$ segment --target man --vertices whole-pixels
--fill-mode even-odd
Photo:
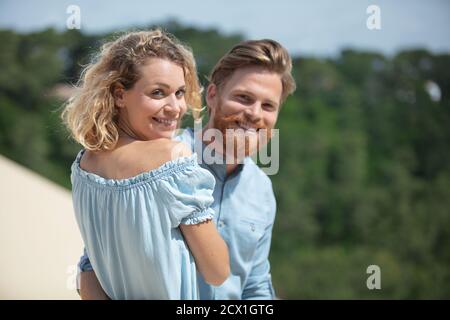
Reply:
[[[208,285],[199,275],[200,299],[274,299],[275,295],[271,279],[270,266],[268,258],[276,209],[276,204],[270,180],[249,156],[267,143],[276,122],[282,103],[295,89],[295,82],[291,75],[292,63],[288,53],[281,45],[271,39],[270,40],[244,41],[233,48],[217,63],[212,72],[206,95],[209,116],[209,120],[201,133],[187,128],[179,138],[198,153],[201,165],[212,173],[216,179],[213,208],[215,212],[214,222],[229,248],[231,275],[222,285],[217,287]],[[86,254],[80,259],[80,294],[83,299],[98,299],[107,298],[96,278]],[[212,161],[204,157],[209,149],[220,155],[222,161]],[[233,143],[243,139],[245,143],[242,149],[243,158],[239,156],[239,150]],[[211,131],[223,133],[223,139],[211,139]],[[266,136],[258,134],[263,131],[268,132]]]

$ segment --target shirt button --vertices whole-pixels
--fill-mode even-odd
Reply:
[[[252,222],[251,225],[251,229],[253,233],[255,230],[255,226]]]
[[[219,227],[223,227],[224,225],[224,223],[221,219],[219,222]]]

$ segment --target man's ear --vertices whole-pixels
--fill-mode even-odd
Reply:
[[[216,107],[217,101],[217,97],[218,99],[217,92],[217,86],[214,84],[210,84],[207,89],[206,97],[206,101],[208,112],[210,115],[211,113],[211,109]]]
[[[124,96],[125,94],[125,89],[122,84],[118,83],[117,83],[113,85],[113,89],[112,91],[114,100],[117,107],[122,108],[125,106]]]

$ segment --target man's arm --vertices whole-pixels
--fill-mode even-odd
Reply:
[[[85,249],[84,248],[84,253],[81,257],[78,266],[78,272],[77,276],[79,281],[78,286],[79,294],[82,300],[106,300],[110,299],[106,294],[102,288],[97,278],[90,262],[89,258]]]
[[[270,249],[273,224],[271,224],[265,231],[263,236],[258,243],[254,258],[254,262],[250,273],[244,286],[242,297],[243,300],[263,300],[265,299],[270,300],[275,298],[275,294],[273,289],[270,271],[270,265],[268,257]]]
[[[96,276],[94,270],[90,271],[80,272],[80,296],[82,300],[108,300],[110,299],[103,290]]]
[[[272,233],[276,210],[276,201],[272,190],[267,198],[269,201],[268,205],[272,219],[271,223],[266,228],[262,237],[258,242],[254,257],[253,265],[248,278],[244,286],[242,297],[243,300],[254,300],[261,299],[259,300],[268,299],[266,300],[275,299],[275,294],[272,283],[270,271],[269,255],[271,244]]]

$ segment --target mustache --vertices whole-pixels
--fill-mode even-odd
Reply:
[[[237,158],[239,154],[239,150],[243,147],[244,156],[248,156],[254,153],[254,151],[259,149],[270,141],[272,134],[272,129],[262,118],[254,119],[251,118],[244,113],[225,115],[221,112],[215,114],[213,121],[214,128],[220,131],[223,138],[222,142],[223,146],[221,146],[224,150],[228,150],[228,143],[231,142],[232,154],[227,153],[227,157]],[[237,129],[237,123],[244,123],[257,129],[257,135],[247,136],[247,133],[243,136],[234,136],[233,133],[230,137],[233,141],[228,141],[229,133],[227,133],[227,129]],[[238,142],[238,140],[242,142],[241,138],[244,138],[244,144]]]
[[[268,127],[262,119],[254,120],[249,118],[244,115],[231,115],[225,116],[223,115],[216,118],[216,127],[220,128],[220,131],[224,131],[223,132],[227,129],[231,127],[235,127],[236,122],[241,123],[247,123],[258,129],[268,129]]]

